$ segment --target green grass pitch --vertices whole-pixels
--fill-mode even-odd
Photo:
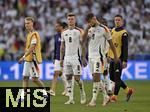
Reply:
[[[80,99],[79,88],[75,83],[74,96],[75,104],[73,105],[64,105],[64,101],[65,102],[69,99],[66,97],[61,95],[61,93],[63,90],[63,85],[61,81],[59,81],[56,90],[56,96],[51,98],[52,101],[50,106],[51,110],[51,112],[150,112],[150,81],[126,81],[127,85],[134,88],[135,90],[135,92],[128,103],[125,100],[126,96],[123,90],[124,89],[121,89],[118,97],[118,101],[115,103],[109,103],[106,107],[102,107],[102,95],[103,94],[99,93],[96,107],[88,107],[85,105],[81,105],[80,103]],[[92,81],[85,81],[84,83],[85,85],[85,89],[87,97],[87,103],[89,102],[92,96]],[[21,81],[1,81],[0,83],[0,87],[12,87],[10,86],[17,87],[22,85]],[[44,82],[47,87],[50,85],[50,81],[44,81]],[[35,86],[31,81],[29,85],[30,86]]]

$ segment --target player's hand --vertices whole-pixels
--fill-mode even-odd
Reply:
[[[127,62],[122,61],[124,62],[122,62],[122,67],[123,69],[127,67]]]
[[[85,68],[87,66],[87,62],[86,58],[82,58],[82,63]]]
[[[91,25],[89,23],[86,28],[88,31],[91,27]]]
[[[21,57],[18,61],[19,65],[20,64],[24,61],[24,57]]]
[[[121,60],[117,57],[114,58],[115,63],[117,63]]]
[[[63,60],[60,60],[60,66],[63,67]]]
[[[111,62],[111,58],[109,57],[107,57],[107,63],[110,63]]]

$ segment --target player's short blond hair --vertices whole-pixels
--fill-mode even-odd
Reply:
[[[32,21],[34,24],[34,20],[35,21],[33,17],[26,17],[25,20],[30,21]]]

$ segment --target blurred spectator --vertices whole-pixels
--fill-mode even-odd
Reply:
[[[60,18],[62,21],[66,21],[65,17],[68,12],[74,12],[77,16],[77,22],[80,27],[85,27],[85,22],[84,17],[88,12],[92,12],[99,17],[103,17],[107,19],[109,27],[113,27],[113,18],[117,13],[121,14],[125,18],[126,28],[128,31],[130,36],[129,41],[129,55],[130,59],[134,59],[135,54],[150,54],[150,44],[149,40],[150,34],[150,0],[134,0],[130,1],[118,0],[93,0],[79,0],[0,0],[0,60],[16,60],[19,56],[23,54],[22,50],[24,46],[24,42],[26,38],[24,30],[24,20],[25,16],[33,16],[36,20],[36,29],[40,32],[42,43],[42,51],[44,60],[49,60],[53,58],[54,40],[53,35],[55,34],[54,25],[56,18]]]

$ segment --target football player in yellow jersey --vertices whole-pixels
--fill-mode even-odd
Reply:
[[[120,62],[118,64],[114,64],[114,56],[110,48],[108,52],[108,56],[110,59],[110,68],[109,66],[110,79],[115,82],[115,86],[114,95],[111,96],[111,100],[113,101],[117,101],[117,96],[119,92],[121,86],[124,89],[127,95],[127,97],[126,101],[129,101],[131,94],[132,96],[133,91],[134,90],[128,87],[127,86],[124,81],[121,80],[122,69],[126,68],[127,67],[128,51],[128,34],[126,30],[124,29],[123,22],[123,17],[120,15],[116,15],[114,18],[115,28],[113,28],[111,32],[112,38],[113,43],[116,49],[118,57],[120,58]]]
[[[25,26],[27,33],[26,44],[25,51],[24,55],[20,58],[18,62],[21,63],[24,61],[25,61],[23,71],[23,85],[24,91],[22,91],[21,96],[21,101],[25,100],[24,99],[24,96],[26,92],[26,89],[28,86],[29,77],[31,76],[33,81],[38,87],[42,88],[43,94],[44,97],[48,97],[46,91],[45,91],[43,82],[40,80],[39,79],[40,72],[39,69],[38,64],[42,63],[41,49],[41,45],[40,36],[38,32],[34,30],[33,23],[34,25],[34,19],[31,17],[26,17],[25,20]]]

